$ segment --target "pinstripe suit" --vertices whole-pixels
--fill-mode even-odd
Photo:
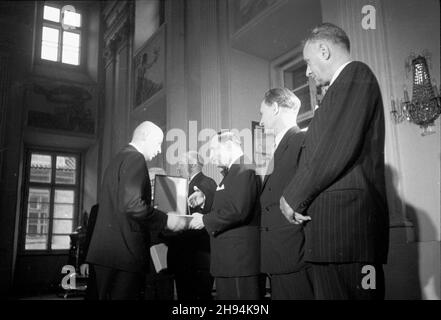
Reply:
[[[383,104],[379,87],[376,78],[367,65],[360,62],[352,62],[347,65],[329,88],[322,102],[322,106],[318,109],[306,135],[302,157],[296,174],[284,191],[284,196],[289,205],[297,212],[311,216],[311,221],[305,225],[305,260],[315,263],[330,264],[348,264],[357,263],[381,264],[386,262],[388,247],[388,215],[384,174],[384,142],[385,136]],[[359,285],[358,280],[354,280],[346,287],[348,291],[345,296],[351,296],[349,287]],[[333,295],[325,292],[321,297],[326,298]]]

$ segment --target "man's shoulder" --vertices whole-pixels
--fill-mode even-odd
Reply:
[[[196,185],[201,184],[209,185],[210,186],[214,185],[215,188],[217,185],[215,181],[211,178],[205,175],[201,172],[199,175],[199,179],[196,181],[195,182]]]
[[[365,75],[374,76],[374,74],[370,67],[365,63],[360,61],[353,61],[349,63],[345,69],[346,69],[348,73],[352,73],[356,75],[360,75],[367,76]]]
[[[112,161],[114,165],[121,166],[133,166],[133,164],[137,163],[145,165],[145,160],[142,154],[134,148],[129,145],[121,149],[115,156]]]

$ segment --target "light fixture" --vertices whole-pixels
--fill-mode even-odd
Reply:
[[[412,99],[410,100],[406,85],[404,88],[404,99],[397,102],[392,98],[391,105],[391,114],[395,123],[400,123],[405,119],[410,122],[419,125],[422,130],[422,135],[425,136],[434,133],[433,127],[435,120],[441,115],[441,100],[438,89],[436,85],[436,81],[432,82],[430,76],[426,58],[425,56],[420,55],[416,57],[412,55],[409,59],[410,63],[406,65],[409,70],[411,67],[413,84],[412,93]]]

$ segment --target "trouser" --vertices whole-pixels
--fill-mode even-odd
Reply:
[[[96,300],[98,299],[97,282],[96,277],[95,266],[91,264],[89,264],[89,274],[88,278],[87,285],[85,300]]]
[[[98,265],[94,265],[96,277],[96,281],[98,296],[98,300],[137,300],[141,299],[142,290],[145,284],[145,275],[141,273],[136,273],[119,270]]]
[[[262,298],[261,291],[261,280],[259,275],[254,276],[234,277],[215,277],[216,289],[216,300],[258,300]]]
[[[194,270],[186,270],[183,272],[176,272],[175,275],[176,286],[177,296],[178,300],[211,300],[212,298],[213,278],[208,270],[198,269]]]
[[[384,299],[385,284],[383,267],[380,263],[376,265],[367,263],[346,263],[342,264],[332,263],[311,263],[313,275],[313,286],[315,299],[320,300],[379,300]]]
[[[304,269],[297,272],[286,274],[273,274],[269,275],[270,279],[271,289],[271,300],[313,300],[314,296],[313,289],[312,268],[309,267]]]

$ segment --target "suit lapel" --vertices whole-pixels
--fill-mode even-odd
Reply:
[[[300,131],[301,130],[297,127],[293,127],[287,131],[277,147],[272,158],[268,167],[273,169],[272,171],[274,171],[274,167],[275,165],[289,147],[289,141],[290,137]],[[271,176],[271,175],[272,174],[267,172],[267,175],[266,175],[262,185],[262,190]]]
[[[194,191],[193,188],[198,185],[203,176],[202,172],[199,172],[196,176],[195,175],[191,181],[190,180],[189,186],[188,193],[189,197]]]

